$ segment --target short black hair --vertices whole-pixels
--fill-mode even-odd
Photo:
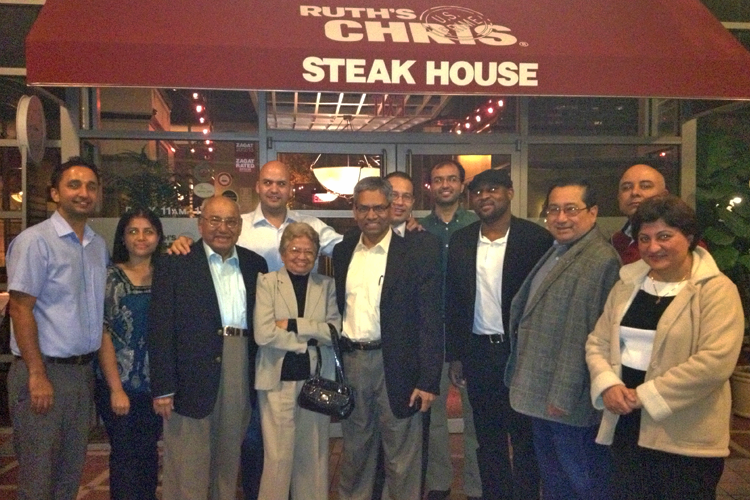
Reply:
[[[414,195],[414,183],[412,178],[407,173],[400,171],[396,171],[388,174],[383,178],[390,183],[390,179],[394,178],[398,178],[406,180],[410,182],[412,186],[412,195]]]
[[[116,264],[129,261],[129,253],[125,245],[124,238],[125,229],[130,222],[135,218],[142,218],[147,219],[157,232],[159,237],[156,250],[152,256],[152,264],[161,253],[164,245],[164,235],[162,225],[159,218],[153,211],[143,208],[136,208],[125,213],[119,220],[114,237],[114,241],[112,258],[112,262]]]
[[[587,208],[597,206],[597,195],[595,191],[588,180],[584,178],[562,178],[554,181],[548,190],[545,199],[544,207],[546,208],[549,203],[549,198],[553,189],[562,187],[575,186],[583,188],[584,191],[582,196],[582,200]]]
[[[693,237],[689,247],[690,252],[694,250],[698,244],[700,237],[700,232],[696,213],[689,205],[677,196],[670,194],[662,194],[645,200],[641,202],[631,220],[632,235],[636,240],[643,224],[654,222],[661,220],[668,226],[676,228],[687,238]]]
[[[453,166],[457,168],[459,172],[459,177],[462,184],[465,180],[465,170],[461,163],[455,160],[450,159],[441,161],[434,165],[430,171],[430,178],[431,180],[432,173],[435,169],[440,168],[444,166]]]
[[[56,166],[51,175],[51,187],[59,190],[59,184],[64,171],[77,166],[82,166],[90,169],[95,175],[97,182],[100,183],[100,178],[99,169],[92,163],[85,160],[79,156],[75,156],[69,158],[66,162]]]

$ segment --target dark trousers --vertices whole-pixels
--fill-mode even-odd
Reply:
[[[537,418],[532,418],[534,443],[542,479],[542,499],[547,500],[611,500],[610,481],[610,455],[607,447],[595,443],[598,425],[587,427],[578,427]]]
[[[130,412],[123,416],[116,415],[111,411],[110,392],[105,382],[97,379],[95,389],[95,401],[98,413],[102,418],[109,437],[111,449],[109,462],[110,470],[110,495],[113,500],[155,500],[158,477],[158,451],[157,444],[162,428],[162,418],[153,411],[151,393],[138,393],[128,394],[130,401]]]
[[[484,500],[512,499],[531,500],[539,498],[539,473],[534,452],[531,423],[530,418],[515,411],[510,406],[508,389],[504,384],[503,377],[509,354],[509,342],[494,344],[485,337],[472,334],[467,356],[463,363],[469,399],[473,410],[478,445],[477,456]],[[513,459],[510,458],[509,437],[511,442]]]
[[[611,449],[613,469],[613,500],[676,500],[680,499],[711,500],[716,499],[716,489],[724,469],[724,459],[720,457],[691,457],[643,448],[638,445],[640,427],[641,409],[620,417]],[[645,373],[623,367],[623,380],[628,384],[633,375],[642,382]]]
[[[258,500],[259,492],[264,460],[264,454],[260,414],[258,408],[257,397],[252,397],[252,409],[251,420],[241,448],[241,453],[240,474],[244,496],[244,500]]]

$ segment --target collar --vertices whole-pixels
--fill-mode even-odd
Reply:
[[[368,249],[363,242],[363,234],[360,235],[359,240],[355,248],[355,252],[358,251],[372,251],[376,249],[380,252],[387,253],[389,247],[391,242],[392,236],[394,233],[392,229],[386,232],[386,234],[378,243],[371,248]]]
[[[481,226],[480,225],[479,236],[479,244],[487,244],[491,245],[493,244],[500,245],[507,244],[510,231],[510,225],[508,228],[504,236],[498,239],[492,241],[487,238],[483,234],[481,230]]]
[[[263,214],[260,202],[254,211],[250,212],[250,222],[252,226],[256,227],[262,225],[276,227],[267,220]],[[285,220],[283,224],[286,224],[292,222],[296,222],[293,216],[293,212],[287,209],[286,216]]]
[[[447,225],[455,222],[459,220],[467,214],[468,214],[468,210],[465,209],[459,205],[451,220],[447,223],[443,221],[443,219],[438,216],[434,208],[429,215],[434,218],[436,222]]]
[[[400,237],[404,237],[406,233],[406,220],[398,225],[392,228],[395,233]]]
[[[62,238],[63,237],[72,234],[78,239],[76,234],[70,225],[56,209],[50,218],[50,220],[58,236]],[[85,246],[93,239],[95,232],[86,223],[84,230],[82,245]]]
[[[203,246],[207,257],[209,261],[213,260],[217,260],[221,263],[222,262],[238,261],[238,256],[237,252],[236,245],[233,246],[231,255],[224,261],[221,255],[217,253],[204,241],[202,241]]]

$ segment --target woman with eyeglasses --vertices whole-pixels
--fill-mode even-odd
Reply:
[[[95,400],[98,412],[104,422],[110,441],[110,497],[116,500],[132,499],[147,500],[155,499],[158,473],[158,458],[157,443],[162,427],[162,419],[152,410],[152,397],[149,386],[149,362],[146,347],[147,316],[151,297],[151,286],[153,265],[161,250],[164,238],[161,222],[151,210],[134,210],[122,216],[116,228],[112,262],[108,269],[105,293],[104,328],[101,348],[99,352],[95,392]]]
[[[721,272],[708,252],[698,246],[698,227],[695,212],[677,197],[668,194],[641,202],[632,219],[633,232],[642,259],[621,268],[619,281],[611,291],[603,313],[586,344],[586,356],[591,378],[591,394],[594,406],[605,410],[596,442],[611,445],[613,460],[613,498],[640,500],[714,499],[728,450],[731,402],[729,379],[739,354],[744,328],[743,312],[736,286]]]
[[[324,500],[328,498],[328,450],[330,417],[301,408],[295,402],[304,382],[314,371],[320,355],[322,364],[321,375],[332,380],[335,376],[329,324],[340,330],[341,320],[336,301],[335,286],[333,278],[311,273],[317,259],[320,246],[318,234],[306,223],[290,223],[282,234],[279,249],[284,266],[279,270],[258,277],[254,322],[254,335],[259,348],[256,360],[256,375],[255,386],[258,396],[264,447],[264,462],[259,497],[265,500],[288,500],[291,496],[291,500]]]

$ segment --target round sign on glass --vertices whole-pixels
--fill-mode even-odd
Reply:
[[[46,123],[42,104],[40,100],[37,96],[29,96],[23,95],[19,101],[16,116],[16,126],[19,148],[28,150],[28,157],[36,164],[40,164],[44,156],[46,139]]]

